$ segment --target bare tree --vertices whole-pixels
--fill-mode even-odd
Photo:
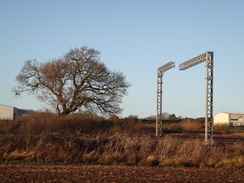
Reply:
[[[102,113],[113,114],[120,113],[121,109],[119,105],[123,96],[126,94],[127,90],[130,85],[125,81],[125,77],[122,72],[112,71],[107,68],[104,63],[101,62],[99,57],[100,53],[96,50],[85,47],[72,49],[62,57],[58,59],[54,59],[45,63],[40,63],[35,60],[31,60],[25,61],[24,65],[16,78],[18,86],[12,89],[14,93],[21,93],[26,92],[30,94],[35,94],[40,101],[50,104],[54,107],[58,114],[65,115],[76,111],[81,107],[94,110],[97,109]]]

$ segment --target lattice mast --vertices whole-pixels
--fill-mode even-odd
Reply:
[[[175,62],[168,62],[168,63],[158,68],[157,73],[157,107],[156,124],[156,136],[162,136],[163,133],[162,128],[162,122],[163,118],[162,113],[162,95],[163,91],[162,88],[163,82],[163,78],[164,72],[173,68],[174,66],[175,68]]]
[[[206,102],[205,121],[205,143],[208,144],[212,144],[213,142],[213,89],[214,69],[214,52],[210,51],[208,51],[181,64],[180,63],[179,69],[181,70],[185,70],[196,65],[201,63],[204,62],[206,63]]]

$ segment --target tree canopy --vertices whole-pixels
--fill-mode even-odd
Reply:
[[[13,92],[20,94],[26,92],[29,94],[35,94],[37,98],[41,101],[51,105],[60,115],[66,115],[76,111],[82,107],[92,111],[97,110],[103,113],[112,114],[120,113],[121,109],[119,106],[123,97],[127,92],[127,90],[130,85],[125,79],[125,75],[121,72],[117,71],[112,71],[106,67],[104,63],[100,61],[100,52],[87,47],[78,48],[72,49],[61,57],[57,59],[53,59],[45,63],[40,63],[35,60],[27,60],[16,78],[18,85],[17,87],[13,88]]]

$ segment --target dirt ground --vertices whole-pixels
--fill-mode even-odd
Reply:
[[[6,183],[23,182],[30,183],[51,182],[64,183],[68,182],[73,183],[77,182],[88,183],[160,183],[164,182],[171,183],[177,183],[184,182],[189,183],[206,182],[222,183],[226,182],[237,183],[244,183],[244,169],[231,169],[209,168],[174,168],[152,167],[126,166],[114,166],[84,165],[68,165],[60,164],[62,165],[52,164],[14,163],[1,163],[0,165],[0,183]]]

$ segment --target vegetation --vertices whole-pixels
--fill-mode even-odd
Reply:
[[[85,47],[72,49],[62,57],[50,61],[45,63],[40,63],[35,60],[29,60],[25,62],[19,74],[17,75],[16,80],[18,82],[18,86],[12,90],[13,92],[18,95],[24,92],[31,94],[35,94],[41,102],[45,102],[54,108],[59,115],[66,115],[76,111],[81,108],[92,111],[97,110],[103,113],[120,113],[121,111],[119,104],[121,102],[121,98],[126,94],[129,85],[125,80],[123,73],[109,70],[104,63],[101,62],[99,57],[100,53],[96,50]]]
[[[90,113],[76,114],[65,116],[61,116],[48,113],[34,113],[27,116],[19,118],[15,121],[1,121],[0,131],[2,134],[0,138],[0,161],[6,161],[19,160],[24,161],[51,162],[115,165],[134,165],[184,167],[244,167],[244,146],[243,142],[216,143],[208,146],[203,144],[204,124],[204,118],[194,119],[170,120],[164,121],[164,131],[165,133],[163,137],[155,137],[154,120],[147,121],[141,120],[136,116],[130,116],[122,119],[117,116],[112,116],[108,119]],[[243,131],[236,132],[231,129],[227,130],[219,127],[216,132],[219,135],[243,135]]]

